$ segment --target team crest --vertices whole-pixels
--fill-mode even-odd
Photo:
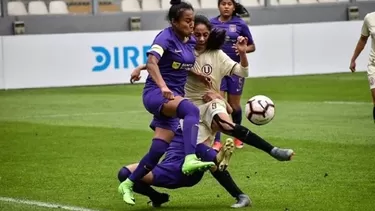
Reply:
[[[236,32],[237,30],[237,26],[233,24],[230,24],[229,27],[229,32]]]
[[[208,64],[204,65],[201,69],[201,71],[207,75],[210,75],[212,72],[212,66]]]

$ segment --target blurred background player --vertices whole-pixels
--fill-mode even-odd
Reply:
[[[195,48],[196,60],[193,70],[188,77],[185,87],[186,97],[199,107],[201,121],[199,124],[198,143],[202,143],[208,139],[212,139],[216,131],[221,131],[228,135],[236,138],[269,154],[273,157],[281,161],[289,161],[294,154],[293,150],[289,149],[282,149],[275,147],[248,129],[239,124],[233,123],[229,115],[231,108],[226,102],[224,98],[219,93],[221,80],[224,76],[236,74],[243,77],[248,74],[248,63],[246,54],[247,44],[247,39],[241,36],[237,38],[236,48],[239,52],[240,64],[234,61],[220,49],[225,40],[226,34],[225,30],[213,28],[206,16],[198,15],[195,18],[194,35],[197,40],[197,44]],[[146,68],[144,64],[134,70],[131,75],[132,80],[139,80],[141,70]],[[210,86],[206,86],[205,80],[210,81]],[[227,165],[225,162],[221,165]]]
[[[190,4],[176,0],[172,0],[168,15],[171,26],[163,30],[156,36],[149,52],[148,51],[147,69],[149,73],[143,92],[143,102],[145,107],[153,116],[155,131],[151,146],[149,151],[141,160],[139,165],[129,177],[124,182],[120,184],[119,189],[123,195],[123,199],[127,204],[134,205],[135,201],[132,190],[134,183],[142,178],[157,165],[160,159],[167,149],[174,136],[174,133],[178,126],[179,119],[182,119],[186,129],[183,132],[185,159],[181,167],[183,173],[188,174],[201,169],[205,169],[215,165],[213,162],[202,162],[196,157],[195,150],[197,141],[199,118],[199,109],[188,100],[184,98],[184,88],[187,78],[188,73],[195,63],[195,57],[194,53],[195,39],[191,36],[193,31],[194,23],[194,9]]]
[[[240,62],[240,58],[237,51],[232,46],[237,42],[237,38],[240,36],[246,37],[248,40],[248,45],[246,51],[248,53],[255,51],[255,47],[252,36],[250,32],[247,24],[241,19],[240,15],[247,14],[247,10],[240,4],[233,0],[218,0],[218,6],[220,15],[211,19],[211,23],[216,27],[226,30],[227,39],[222,48],[223,51],[232,59],[237,62]],[[233,122],[237,124],[241,124],[242,119],[241,96],[245,80],[245,77],[241,77],[237,75],[225,76],[221,82],[221,93],[224,98],[227,93],[227,99],[233,110],[232,116]],[[217,150],[221,148],[221,141],[220,143],[221,136],[219,132],[215,136],[215,141],[213,148]],[[240,140],[236,139],[234,141],[237,148],[242,148],[243,144]]]
[[[372,97],[373,101],[373,119],[375,124],[375,12],[372,12],[367,14],[364,19],[361,35],[354,51],[350,64],[350,70],[353,72],[357,71],[356,70],[356,60],[364,48],[366,44],[369,37],[371,36],[371,49],[369,57],[368,69],[367,70],[369,83]]]
[[[161,193],[153,189],[150,185],[170,189],[175,189],[185,187],[191,187],[200,182],[205,172],[196,172],[191,175],[186,175],[181,172],[181,167],[184,161],[184,145],[182,128],[179,127],[166,153],[166,157],[150,172],[140,180],[136,181],[134,185],[134,191],[140,194],[147,196],[151,200],[152,206],[159,207],[164,203],[169,202],[169,195],[165,193]],[[211,170],[211,173],[214,177],[237,201],[232,207],[235,208],[245,207],[251,205],[251,201],[249,197],[241,191],[235,183],[227,170],[219,171],[215,165]],[[198,157],[205,161],[211,161],[219,164],[224,159],[229,159],[234,149],[234,142],[229,138],[218,153],[210,147],[211,140],[208,140],[204,143],[197,145],[196,152]],[[118,174],[118,178],[120,182],[124,182],[139,164],[135,163],[121,168]],[[151,123],[151,127],[153,127],[153,123]]]

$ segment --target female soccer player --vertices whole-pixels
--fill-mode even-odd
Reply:
[[[247,14],[247,10],[240,4],[233,0],[218,0],[218,7],[220,12],[220,16],[210,19],[211,23],[216,27],[226,30],[227,39],[222,48],[223,51],[233,60],[240,63],[240,58],[237,51],[232,46],[237,42],[237,38],[240,36],[246,37],[248,40],[248,45],[246,49],[246,53],[255,52],[255,46],[253,41],[252,36],[246,23],[241,19],[240,15]],[[246,76],[242,77],[237,75],[225,76],[221,82],[221,93],[224,98],[227,93],[227,99],[233,110],[232,116],[233,122],[237,124],[241,124],[242,118],[241,100],[241,96]],[[220,133],[216,133],[215,142],[213,147],[217,150],[222,146],[220,141],[221,137]],[[235,144],[237,148],[243,148],[243,143],[239,140],[235,138]]]
[[[169,195],[164,193],[160,193],[153,189],[150,185],[170,189],[175,189],[185,187],[191,187],[200,182],[205,172],[196,172],[191,175],[184,175],[180,170],[184,160],[184,145],[182,132],[183,128],[179,127],[176,131],[174,138],[166,152],[166,156],[161,163],[160,163],[140,181],[135,182],[134,187],[134,191],[145,196],[149,197],[154,207],[159,207],[164,203],[169,201]],[[218,170],[217,166],[215,166],[211,169],[211,173],[215,178],[237,201],[232,207],[237,208],[249,206],[251,202],[250,198],[241,191],[235,183],[227,170],[225,169]],[[233,140],[228,139],[218,153],[205,144],[211,144],[211,141],[210,141],[197,145],[196,152],[198,157],[205,161],[211,161],[219,164],[225,159],[229,159],[234,149],[234,145]],[[125,181],[139,164],[135,163],[121,168],[118,174],[118,178],[120,182]],[[153,126],[154,122],[150,125]]]
[[[194,48],[196,42],[192,35],[194,24],[194,11],[192,6],[188,3],[177,0],[172,0],[168,15],[171,26],[161,31],[156,37],[148,54],[148,59],[146,67],[149,73],[143,92],[143,102],[145,107],[153,116],[155,131],[150,150],[141,160],[139,165],[129,177],[127,180],[120,184],[120,188],[125,202],[131,205],[135,204],[132,188],[135,181],[139,180],[155,167],[173,139],[174,133],[177,128],[179,119],[182,119],[185,126],[183,133],[185,154],[185,159],[181,169],[183,173],[188,174],[197,170],[209,168],[215,164],[212,162],[202,162],[196,157],[195,150],[197,139],[199,119],[199,109],[188,100],[184,98],[184,88],[187,78],[188,73],[195,63]]]
[[[372,12],[367,14],[364,19],[361,35],[354,52],[350,63],[350,70],[353,72],[357,71],[356,70],[356,60],[364,48],[366,44],[369,37],[370,35],[372,39],[371,51],[369,57],[368,69],[367,70],[369,83],[373,101],[373,119],[375,124],[375,12]]]
[[[220,89],[220,83],[223,77],[235,74],[241,77],[248,75],[248,63],[246,54],[247,44],[247,38],[240,36],[236,44],[240,59],[240,64],[234,61],[221,50],[221,46],[225,41],[225,31],[215,28],[214,30],[206,17],[202,16],[195,16],[194,34],[197,40],[196,51],[195,49],[196,61],[193,70],[188,77],[185,87],[186,97],[194,103],[199,108],[201,121],[199,125],[198,143],[202,143],[208,139],[213,139],[214,134],[219,131],[236,138],[269,154],[273,157],[281,161],[289,161],[294,154],[293,150],[289,149],[281,149],[273,146],[269,143],[246,128],[239,124],[234,123],[229,116],[230,105],[218,94]],[[139,76],[142,69],[145,69],[145,64],[136,68],[132,74],[132,80],[139,80]],[[202,77],[208,77],[211,83],[210,88],[200,81]]]

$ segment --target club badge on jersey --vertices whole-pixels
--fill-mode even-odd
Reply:
[[[229,32],[236,32],[237,30],[237,26],[234,24],[230,24],[229,27]]]

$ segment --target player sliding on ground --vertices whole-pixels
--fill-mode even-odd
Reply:
[[[205,172],[196,172],[191,175],[186,175],[182,173],[181,168],[184,162],[184,144],[181,125],[179,126],[171,143],[166,152],[166,156],[162,162],[158,164],[155,168],[139,181],[134,183],[133,190],[138,193],[149,197],[154,207],[159,207],[164,203],[169,201],[169,195],[165,193],[160,193],[153,189],[150,185],[170,189],[175,189],[185,187],[190,187],[195,185],[200,182]],[[251,201],[249,197],[240,190],[233,180],[229,173],[223,165],[219,171],[217,166],[211,167],[211,172],[215,179],[238,201],[230,207],[237,208],[245,207],[251,205]],[[215,162],[219,167],[221,163],[228,163],[235,147],[232,139],[228,139],[218,153],[208,145],[213,141],[209,140],[201,144],[198,144],[196,148],[196,155],[204,161]],[[136,168],[140,164],[136,163],[121,168],[118,174],[119,181],[122,182],[126,180]],[[151,123],[151,128],[155,127],[154,122]]]
[[[247,39],[240,36],[237,42],[234,46],[240,57],[240,64],[232,60],[220,49],[225,40],[226,35],[224,30],[213,29],[208,19],[204,16],[199,15],[195,17],[194,34],[197,40],[195,52],[196,56],[196,61],[194,65],[194,69],[188,77],[185,87],[185,97],[191,100],[200,110],[200,122],[199,126],[198,139],[197,143],[201,143],[208,139],[214,139],[215,133],[219,131],[236,138],[269,154],[278,160],[283,161],[289,161],[295,153],[290,149],[283,149],[275,147],[257,135],[241,125],[233,123],[227,111],[227,107],[231,110],[227,102],[218,94],[220,90],[220,82],[224,76],[235,74],[241,77],[247,77],[248,73],[248,63],[246,53],[247,43]],[[132,80],[136,81],[140,79],[140,74],[141,70],[146,69],[145,65],[141,65],[134,70],[132,74]],[[208,81],[210,82],[210,87],[205,83]]]

